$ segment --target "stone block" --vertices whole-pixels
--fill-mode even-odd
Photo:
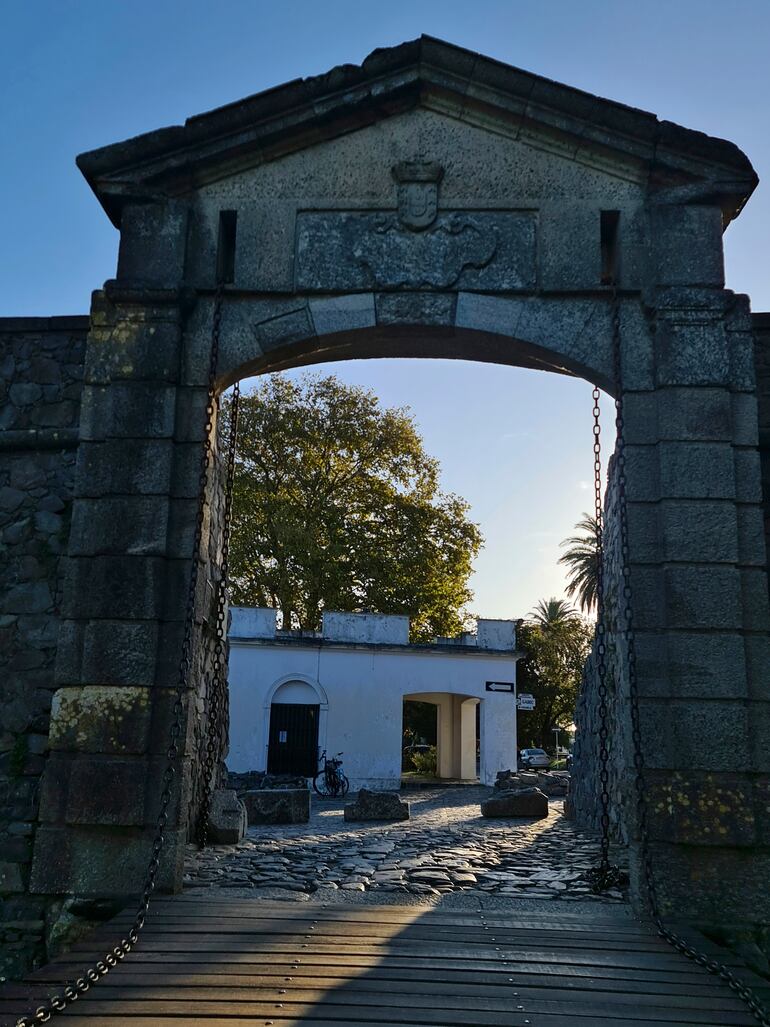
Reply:
[[[762,483],[760,459],[758,450],[753,448],[741,449],[737,448],[733,450],[734,456],[735,495],[737,501],[747,503],[761,503],[763,499],[762,494]]]
[[[26,889],[24,877],[21,865],[13,862],[0,862],[0,895],[8,895],[24,893]]]
[[[633,553],[635,563],[658,563],[661,557],[659,535],[659,503],[635,503],[627,502],[628,529],[630,548]]]
[[[90,622],[85,626],[83,651],[82,672],[84,682],[97,682],[104,685],[124,685],[152,687],[155,676],[155,659],[159,625],[151,621],[118,621],[100,620]]]
[[[140,754],[146,752],[150,722],[151,704],[150,689],[141,687],[85,685],[61,688],[54,695],[51,712],[50,745],[52,750],[87,753]]]
[[[379,293],[376,298],[377,321],[378,325],[412,325],[454,326],[456,298],[455,294],[421,292],[419,293]]]
[[[119,380],[134,381],[175,382],[179,375],[180,326],[176,317],[171,320],[149,320],[149,317],[122,317],[109,327],[96,329],[91,332],[86,352],[85,383],[92,385],[106,385]]]
[[[692,499],[688,500],[664,500],[660,505],[660,513],[664,558],[671,562],[714,563],[736,563],[738,559],[738,526],[735,505],[729,501]]]
[[[688,566],[668,566],[663,570],[666,591],[665,610],[665,625],[674,629],[710,629],[721,630],[738,629],[743,626],[743,615],[741,607],[741,582],[737,568],[722,565],[705,564]]]
[[[507,792],[502,792],[481,802],[481,816],[489,818],[521,818],[542,819],[548,817],[548,798],[539,788],[533,787]]]
[[[752,504],[737,504],[735,508],[737,517],[738,537],[738,550],[737,561],[743,566],[751,565],[764,568],[767,562],[766,543],[762,508],[758,505]]]
[[[315,329],[307,305],[303,303],[292,310],[254,325],[254,331],[256,340],[263,353],[268,353],[295,343],[315,336]]]
[[[654,502],[660,497],[660,477],[658,451],[656,446],[627,445],[626,453],[627,501],[632,502]]]
[[[78,498],[73,504],[72,525],[68,552],[72,556],[85,556],[109,554],[151,555],[163,555],[166,549],[169,514],[168,499],[160,496],[124,496],[93,499]]]
[[[743,637],[737,633],[702,633],[668,632],[660,647],[661,671],[664,675],[671,695],[683,698],[732,698],[741,699],[747,697],[746,662]]]
[[[749,713],[745,702],[738,700],[677,700],[669,703],[667,713],[671,737],[671,762],[668,769],[682,769],[737,772],[750,770],[752,762],[749,741]]]
[[[733,437],[731,395],[725,388],[687,388],[669,387],[661,389],[656,393],[658,412],[659,436],[661,440],[704,442],[731,442]]]
[[[67,826],[41,825],[37,830],[29,889],[36,894],[76,894],[83,897],[125,896],[133,899],[141,891],[151,853],[153,831],[134,828],[117,829],[106,826]],[[180,891],[186,838],[184,831],[166,830],[158,881],[158,891]]]
[[[78,448],[77,461],[77,492],[80,497],[147,495],[165,496],[169,492],[172,472],[172,461],[176,456],[176,449],[171,439],[128,439],[124,440],[82,441]]]
[[[86,385],[83,390],[80,420],[81,439],[98,441],[114,438],[169,438],[173,436],[174,430],[176,391],[173,386],[141,382],[117,382],[108,386]]]
[[[699,920],[702,924],[741,921],[745,923],[766,923],[770,921],[770,891],[767,887],[770,871],[770,852],[748,848],[688,846],[656,841],[651,844],[650,853],[662,916],[686,917]],[[632,852],[632,881],[642,882],[643,877],[636,852]],[[644,908],[644,896],[634,895],[636,908]]]
[[[748,446],[753,447],[758,445],[758,430],[759,418],[757,397],[754,393],[744,392],[731,393],[732,411],[732,441],[735,446]]]
[[[653,213],[653,230],[656,238],[657,278],[661,286],[703,286],[721,289],[724,284],[724,269],[722,239],[723,226],[721,209],[717,206],[673,204],[662,204],[655,207]]]
[[[368,789],[362,788],[353,802],[347,804],[344,808],[344,821],[403,821],[410,819],[410,804],[402,800],[397,792],[391,791],[372,791]]]
[[[311,299],[309,305],[315,331],[319,336],[357,330],[374,326],[376,322],[374,295],[369,292],[330,297]]]
[[[121,229],[117,276],[119,280],[138,281],[157,287],[173,287],[183,279],[187,239],[188,212],[189,207],[186,201],[165,198],[161,202],[147,203],[126,203],[121,210]]]
[[[770,665],[770,639],[765,632],[756,634],[746,634],[744,638],[746,673],[750,697],[757,700],[770,701],[770,675],[767,670]]]
[[[660,437],[658,425],[658,393],[654,391],[623,391],[623,408],[625,427],[625,440],[627,445],[639,445],[643,446],[656,444]]]
[[[65,588],[62,616],[74,620],[105,619],[121,619],[132,620],[161,618],[164,611],[164,588],[172,569],[169,562],[158,556],[102,555],[90,557],[73,557],[63,561],[65,573]]]
[[[308,788],[295,788],[291,789],[264,789],[248,790],[240,793],[240,798],[245,805],[249,825],[266,824],[307,823],[310,816],[310,794]]]
[[[768,594],[768,583],[766,570],[757,568],[741,568],[740,573],[743,618],[743,626],[745,630],[764,632],[770,630],[770,602]]]
[[[659,446],[661,496],[673,498],[697,498],[732,499],[736,496],[735,475],[732,447],[726,444],[685,442],[662,442]]]
[[[88,825],[142,826],[145,821],[145,794],[147,766],[143,760],[137,760],[81,757],[75,760],[67,759],[61,753],[52,753],[42,777],[40,817],[41,822]]]
[[[247,828],[247,809],[234,790],[218,789],[212,793],[208,820],[208,838],[214,844],[236,844],[242,840]]]
[[[674,841],[682,845],[723,846],[728,842],[731,846],[742,847],[756,844],[756,834],[751,781],[744,775],[732,772],[706,773],[684,769],[670,773],[648,773],[645,777],[650,837],[657,841]]]

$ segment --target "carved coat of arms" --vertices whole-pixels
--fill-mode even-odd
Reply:
[[[443,174],[443,167],[436,162],[400,162],[391,169],[398,186],[398,210],[400,223],[412,231],[419,231],[428,227],[435,221],[438,210],[438,187]]]

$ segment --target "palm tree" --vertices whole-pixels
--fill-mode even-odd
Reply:
[[[528,615],[544,629],[555,628],[575,618],[576,614],[574,607],[565,600],[552,597],[547,600],[541,599]]]
[[[560,543],[561,547],[569,547],[560,558],[558,562],[568,567],[567,592],[571,597],[576,598],[579,608],[584,612],[588,613],[595,607],[598,595],[598,584],[600,529],[596,518],[585,512],[575,526],[576,530],[581,533],[567,538]]]

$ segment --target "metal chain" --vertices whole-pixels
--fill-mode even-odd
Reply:
[[[596,530],[597,585],[596,605],[597,611],[595,632],[599,705],[600,806],[601,810],[601,853],[599,865],[588,874],[593,892],[601,893],[619,882],[619,869],[611,864],[609,854],[610,842],[609,747],[607,663],[605,608],[604,555],[604,525],[602,487],[600,390],[595,385],[592,391],[593,407],[594,498]]]
[[[240,382],[235,382],[230,407],[226,477],[224,491],[221,569],[217,589],[217,610],[215,640],[207,728],[207,739],[204,763],[203,794],[198,829],[198,843],[201,850],[207,846],[211,800],[221,752],[220,735],[227,684],[226,620],[227,616],[227,586],[229,578],[229,558],[235,462],[237,439],[240,392]]]
[[[198,502],[194,534],[191,571],[188,586],[184,633],[174,697],[173,718],[170,726],[156,828],[142,894],[134,920],[126,936],[71,983],[66,985],[31,1014],[23,1016],[16,1021],[16,1027],[35,1027],[48,1021],[56,1013],[64,1010],[86,992],[129,954],[137,943],[146,919],[152,895],[156,887],[172,795],[172,785],[177,773],[176,762],[179,756],[179,744],[182,733],[185,701],[190,688],[189,680],[193,657],[194,623],[209,469],[212,453],[212,443],[216,406],[215,392],[222,310],[222,287],[218,286],[215,296],[209,369],[204,445],[201,457],[198,481]]]
[[[622,634],[625,640],[635,776],[637,823],[641,860],[650,916],[660,936],[679,952],[712,974],[721,978],[744,1003],[762,1027],[770,1027],[770,1013],[763,1005],[754,991],[748,986],[726,965],[702,952],[664,924],[661,917],[649,843],[649,820],[645,784],[635,639],[630,571],[627,506],[624,403],[622,384],[620,307],[616,288],[612,289],[612,323],[616,426],[615,474],[617,487],[621,553],[622,597]]]

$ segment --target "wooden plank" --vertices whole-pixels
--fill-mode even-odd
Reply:
[[[161,1013],[181,1002],[200,1012],[225,1013],[253,1008],[255,1017],[261,1015],[270,1004],[288,1002],[324,1006],[330,1003],[357,1006],[408,1006],[413,1009],[476,1010],[483,1012],[504,1012],[513,1008],[523,1008],[532,1013],[562,1013],[566,1016],[604,1015],[635,1020],[656,1017],[663,1024],[681,1018],[685,1009],[694,1024],[713,1024],[716,1013],[724,1026],[745,1023],[745,1012],[736,1000],[729,1000],[716,1007],[707,1001],[695,1002],[689,999],[673,1003],[666,997],[649,994],[625,1002],[617,995],[601,995],[591,992],[561,995],[549,991],[503,988],[486,989],[466,986],[460,989],[437,988],[432,984],[418,989],[403,981],[397,989],[376,989],[365,979],[354,988],[349,982],[322,982],[319,987],[290,987],[276,984],[260,989],[249,987],[242,988],[180,987],[135,985],[88,993],[81,1001],[119,1002],[127,1008],[137,1004]]]
[[[494,974],[464,974],[460,972],[421,974],[405,970],[389,973],[372,969],[363,976],[345,976],[331,972],[322,976],[306,973],[299,969],[290,975],[257,975],[190,973],[175,974],[164,969],[161,984],[156,986],[152,975],[143,972],[133,972],[125,965],[118,974],[108,974],[99,984],[100,989],[135,988],[147,996],[158,988],[167,994],[177,990],[179,998],[200,988],[217,990],[219,994],[233,994],[239,989],[274,991],[282,989],[291,994],[302,989],[323,989],[342,987],[352,991],[379,993],[384,991],[409,994],[435,994],[437,990],[446,995],[482,994],[493,997],[502,993],[509,999],[514,993],[524,999],[537,999],[547,992],[548,998],[579,1002],[583,993],[607,992],[613,1001],[624,1004],[637,1004],[651,995],[651,982],[637,987],[625,981],[607,981],[594,978],[574,981],[532,976],[511,979],[505,972]],[[664,996],[666,1006],[673,1008],[735,1009],[739,1007],[738,1000],[720,990],[719,994],[694,995],[691,987],[656,982],[652,984],[657,1002]],[[69,976],[45,977],[35,974],[36,982],[47,980],[51,983],[41,993],[52,990],[55,984],[63,984]],[[18,997],[29,992],[29,985],[6,986],[8,997]]]
[[[464,1009],[420,1008],[418,1017],[411,1005],[352,1005],[331,1001],[322,1004],[294,1002],[206,1003],[136,1001],[127,999],[114,1003],[102,1000],[83,998],[63,1012],[67,1020],[81,1019],[92,1027],[118,1012],[131,1027],[135,1027],[135,1017],[148,1017],[155,1027],[164,1018],[184,1018],[185,1025],[199,1022],[209,1027],[214,1022],[232,1024],[234,1017],[254,1027],[255,1020],[282,1023],[288,1017],[304,1022],[306,1018],[329,1019],[358,1024],[378,1023],[387,1024],[419,1023],[447,1027],[466,1025],[473,1027],[511,1027],[530,1024],[565,1026],[565,1016],[589,1027],[660,1027],[661,1022],[673,1027],[693,1027],[697,1024],[709,1024],[718,1027],[744,1027],[752,1022],[743,1016],[726,1019],[721,1012],[706,1019],[694,1019],[691,1011],[661,1021],[656,1012],[632,1018],[604,1011],[599,1007],[584,1012],[570,1009],[537,1010],[515,1006],[502,1009],[491,1009],[480,1006]]]
[[[518,962],[514,965],[497,961],[476,960],[471,963],[448,959],[410,958],[406,960],[390,957],[384,962],[381,957],[354,956],[345,961],[345,971],[360,973],[377,970],[398,974],[407,969],[426,972],[432,975],[446,973],[474,976],[481,972],[513,975],[517,980],[527,975],[548,980],[602,980],[646,988],[653,984],[680,985],[686,989],[724,989],[723,983],[696,967],[675,972],[642,969],[568,965],[557,963]],[[206,962],[198,962],[199,956],[179,955],[166,956],[161,952],[149,954],[146,958],[137,950],[120,967],[134,967],[140,973],[192,972],[226,974],[231,973],[262,973],[293,974],[299,972],[324,974],[330,962],[324,957],[313,958],[304,955],[300,964],[293,962],[291,956],[265,964],[264,959],[258,956],[240,955],[236,960],[228,954],[218,954],[218,958],[206,957]],[[85,966],[84,962],[62,962],[62,973],[69,971],[69,976],[77,976]],[[48,972],[56,972],[60,964],[52,963],[46,968]],[[342,965],[338,962],[337,969],[342,972]]]

